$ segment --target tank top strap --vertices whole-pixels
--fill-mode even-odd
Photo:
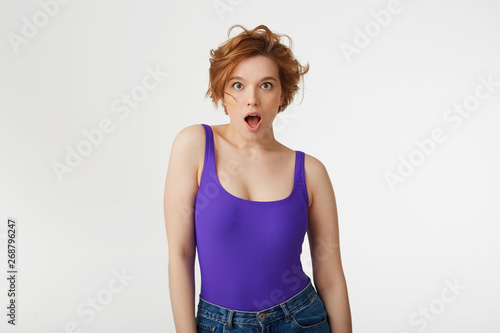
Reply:
[[[296,179],[298,187],[297,190],[299,190],[303,192],[305,198],[309,199],[308,196],[306,183],[305,178],[305,169],[304,165],[305,159],[305,153],[297,149],[296,154],[297,154],[296,159],[297,157],[296,164]],[[308,201],[307,204],[308,206]]]
[[[203,177],[203,174],[213,174],[215,171],[215,165],[214,142],[213,133],[210,126],[202,123],[201,125],[204,127],[206,136],[205,149],[204,161],[203,170],[207,170],[204,172],[202,174]]]

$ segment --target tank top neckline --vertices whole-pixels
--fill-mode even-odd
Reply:
[[[210,134],[211,153],[209,157],[211,160],[211,164],[213,168],[214,177],[217,185],[227,196],[233,198],[238,201],[245,203],[252,204],[262,204],[266,205],[272,204],[276,204],[288,201],[292,199],[296,191],[297,186],[298,166],[298,158],[299,152],[295,149],[295,157],[294,174],[293,187],[291,193],[286,197],[282,199],[270,201],[261,201],[249,200],[238,197],[232,194],[225,189],[220,182],[216,167],[215,158],[215,141],[213,131],[211,126],[207,124],[206,126],[210,129]]]

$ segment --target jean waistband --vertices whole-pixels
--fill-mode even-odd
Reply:
[[[227,323],[230,329],[232,326],[231,322],[248,323],[261,323],[261,324],[277,320],[285,316],[289,321],[291,312],[306,305],[315,297],[317,293],[309,277],[309,284],[301,291],[286,301],[272,307],[258,311],[252,312],[229,309],[213,304],[203,299],[199,295],[198,313],[212,319]]]

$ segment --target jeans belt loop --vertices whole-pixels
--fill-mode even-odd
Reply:
[[[234,312],[233,310],[227,310],[229,311],[228,315],[227,324],[229,329],[233,329],[232,321]]]
[[[280,306],[282,309],[285,315],[285,322],[287,322],[288,323],[291,319],[291,315],[289,311],[288,312],[288,308],[286,302],[281,304],[280,305]]]

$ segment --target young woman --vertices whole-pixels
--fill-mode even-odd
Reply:
[[[272,32],[263,24],[250,31],[236,24],[227,33],[237,26],[244,30],[211,52],[208,94],[217,108],[220,101],[231,122],[220,125],[195,124],[184,128],[176,135],[171,151],[165,186],[164,206],[169,255],[169,289],[175,325],[177,333],[212,332],[320,332],[351,333],[351,317],[346,283],[341,263],[336,203],[333,188],[325,166],[317,159],[300,151],[288,148],[275,139],[272,125],[275,117],[291,103],[298,89],[298,82],[309,69],[309,65],[303,66],[293,57],[290,37]],[[300,256],[306,232],[310,245],[313,273],[313,280],[302,270]],[[197,248],[201,275],[201,289],[196,315],[194,267]],[[290,48],[281,43],[280,38],[286,36],[290,41]]]

